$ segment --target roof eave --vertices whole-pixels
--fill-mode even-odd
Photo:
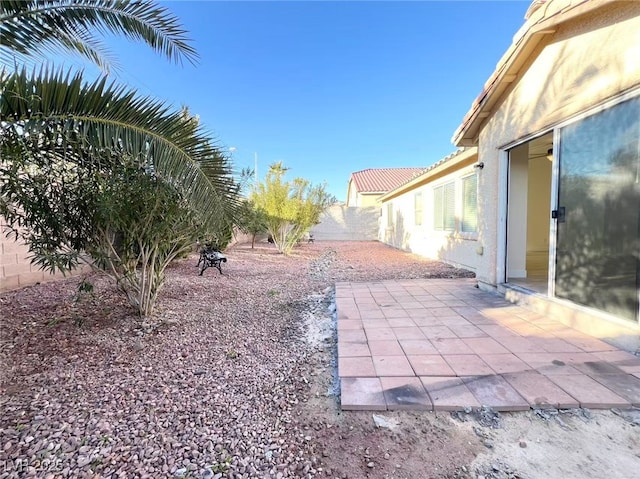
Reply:
[[[444,161],[441,160],[427,169],[421,174],[395,189],[390,191],[378,198],[378,202],[383,202],[396,197],[428,182],[429,179],[435,176],[439,176],[454,169],[462,164],[465,165],[477,160],[477,148],[471,148],[460,152],[456,156]]]
[[[485,84],[483,91],[476,99],[452,138],[453,144],[459,147],[477,146],[479,134],[483,123],[493,114],[495,106],[499,103],[507,89],[517,80],[523,66],[543,41],[553,35],[557,30],[558,26],[585,14],[601,9],[612,2],[608,0],[584,1],[565,10],[561,10],[538,22],[531,25],[505,53],[499,63],[498,67]]]

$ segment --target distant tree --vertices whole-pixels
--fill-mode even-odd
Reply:
[[[271,165],[264,181],[256,184],[250,198],[256,207],[264,211],[266,215],[266,228],[279,252],[289,254],[293,248],[304,236],[312,226],[319,223],[320,216],[325,209],[336,201],[335,197],[327,193],[324,185],[318,186],[312,186],[309,181],[301,178],[296,178],[288,182],[283,179],[288,169],[283,166],[282,161]]]
[[[252,236],[251,248],[253,249],[255,245],[256,235],[267,232],[267,223],[268,217],[264,210],[255,206],[255,204],[250,200],[245,200],[242,205],[240,216],[241,220],[238,226],[240,230]]]

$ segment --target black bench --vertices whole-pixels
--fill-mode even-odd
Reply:
[[[213,267],[217,268],[220,274],[222,274],[221,263],[226,263],[227,259],[221,252],[214,248],[210,247],[206,247],[201,251],[197,266],[200,267],[200,275],[203,275],[204,271],[209,267]]]

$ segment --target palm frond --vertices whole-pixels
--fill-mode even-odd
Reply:
[[[1,72],[0,95],[0,143],[2,156],[16,148],[9,139],[30,138],[29,147],[32,155],[50,155],[52,160],[73,157],[75,161],[101,162],[121,158],[134,158],[144,165],[150,165],[156,173],[175,186],[206,221],[216,222],[233,220],[238,210],[238,187],[233,177],[231,165],[200,126],[194,126],[190,119],[161,102],[148,97],[137,95],[135,91],[110,83],[103,77],[91,83],[85,83],[81,72],[45,71],[29,74],[24,70],[13,73]],[[49,149],[41,147],[48,140]]]
[[[143,42],[171,60],[181,63],[185,59],[191,63],[195,63],[198,57],[178,19],[165,8],[157,6],[154,2],[147,0],[134,1],[124,0],[1,0],[0,5],[0,47],[2,51],[1,60],[12,54],[40,57],[44,57],[53,50],[64,50],[74,52],[103,67],[107,56],[96,35],[116,34],[135,41]]]

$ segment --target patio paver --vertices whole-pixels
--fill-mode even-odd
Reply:
[[[338,371],[341,387],[341,407],[346,410],[386,410],[399,409],[432,410],[457,410],[469,407],[489,406],[498,410],[509,411],[540,407],[568,408],[573,407],[603,408],[640,406],[640,357],[573,329],[551,318],[509,303],[499,296],[475,289],[473,280],[425,279],[336,284],[336,309],[338,340]]]
[[[399,410],[403,409],[414,410],[432,410],[433,406],[432,402],[419,378],[414,376],[408,377],[381,377],[380,380],[382,385],[383,393],[387,406],[388,410]]]

